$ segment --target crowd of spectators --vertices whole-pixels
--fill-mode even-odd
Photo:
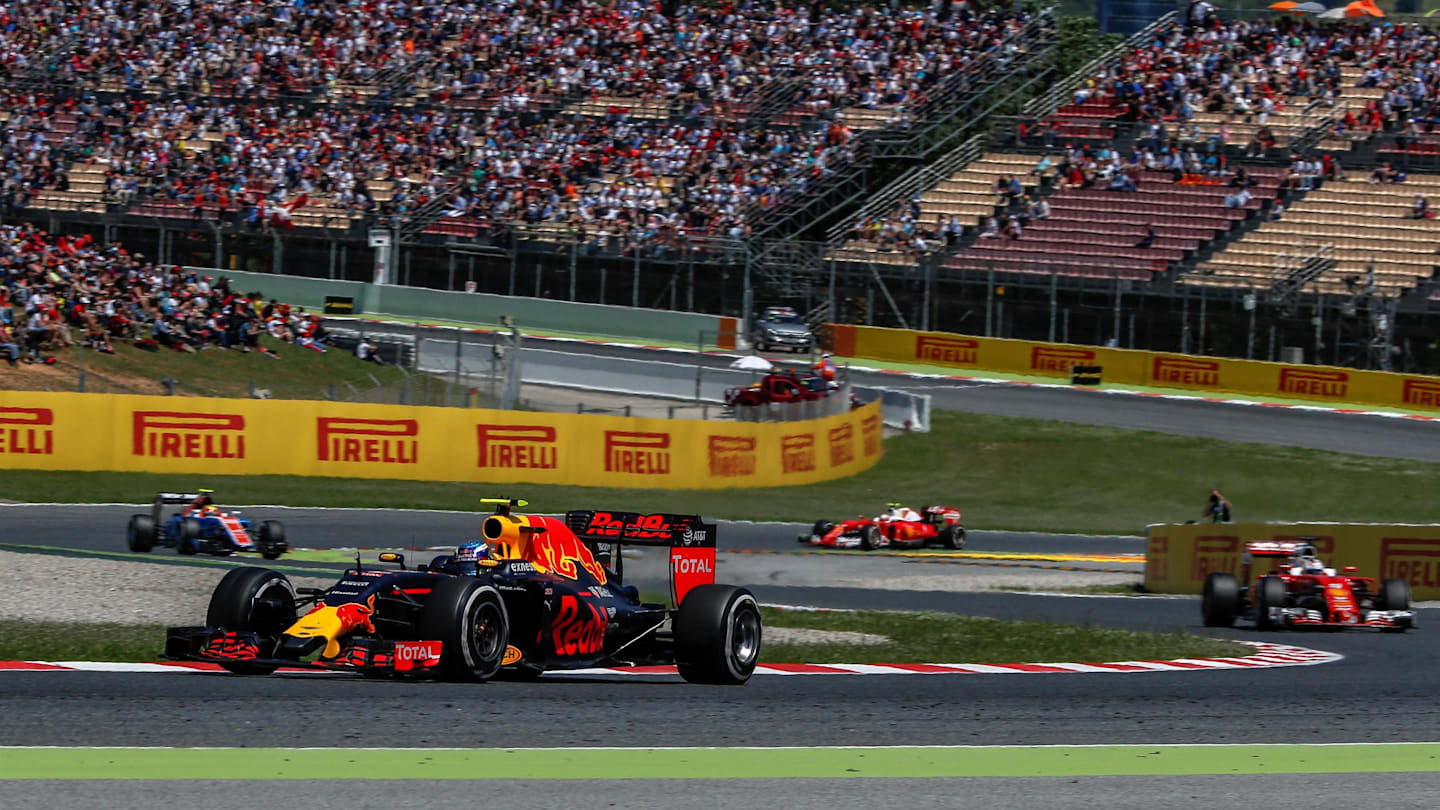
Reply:
[[[814,111],[860,106],[902,105],[924,99],[941,78],[970,69],[996,49],[1015,48],[1006,41],[1030,16],[1004,8],[975,12],[967,1],[914,8],[752,1],[661,4],[650,0],[494,0],[397,2],[393,0],[295,0],[289,3],[230,0],[188,3],[150,3],[143,0],[105,0],[87,5],[38,0],[7,6],[8,24],[0,38],[0,78],[37,79],[91,89],[115,81],[131,92],[152,89],[200,94],[275,97],[283,93],[341,97],[353,85],[371,85],[383,94],[424,92],[440,99],[503,99],[522,106],[537,97],[586,93],[602,96],[671,99],[708,105],[741,99],[775,79],[799,81],[803,106]]]
[[[404,216],[440,197],[450,217],[491,225],[553,222],[602,240],[615,235],[634,243],[671,241],[689,235],[745,236],[747,213],[808,192],[855,156],[853,133],[838,111],[851,107],[908,109],[929,100],[941,82],[971,74],[987,59],[1008,60],[1030,15],[1002,9],[975,12],[968,3],[841,8],[818,4],[751,1],[663,6],[647,1],[484,0],[469,3],[309,0],[287,4],[225,1],[164,4],[116,0],[81,6],[42,0],[10,9],[0,32],[0,75],[13,80],[3,99],[10,116],[0,131],[0,214],[24,208],[43,190],[66,191],[76,162],[105,167],[105,202],[125,206],[154,201],[179,204],[198,217],[230,217],[262,229],[306,202],[345,218]],[[684,111],[667,122],[633,119],[618,108],[606,116],[557,115],[540,121],[532,101],[574,95],[674,100]],[[812,115],[810,126],[757,131],[720,109],[780,80],[798,86],[793,109]],[[435,104],[424,107],[295,104],[297,92],[333,102],[347,85],[370,83],[396,93],[422,93]],[[49,97],[36,83],[79,90]]]
[[[231,349],[275,355],[259,342],[262,334],[323,352],[327,335],[318,317],[298,308],[233,289],[228,281],[172,266],[158,266],[118,244],[100,246],[87,236],[54,236],[28,225],[0,225],[0,351],[11,366],[43,360],[51,351],[81,344],[100,352],[113,352],[113,342],[123,340],[143,349],[194,352],[209,349]]]
[[[1095,75],[1075,93],[1074,102],[1101,101],[1124,107],[1120,120],[1140,121],[1181,130],[1200,112],[1223,114],[1226,128],[1232,121],[1268,125],[1275,113],[1295,104],[1333,107],[1347,95],[1341,65],[1358,65],[1365,69],[1358,86],[1383,88],[1383,96],[1350,106],[1337,118],[1335,134],[1401,125],[1413,117],[1427,119],[1440,115],[1440,40],[1419,25],[1371,21],[1336,24],[1278,14],[1269,18],[1224,20],[1210,15],[1195,25],[1174,25],[1158,33],[1150,43],[1125,55],[1118,64]],[[1255,154],[1275,142],[1269,131],[1250,140],[1249,149]]]

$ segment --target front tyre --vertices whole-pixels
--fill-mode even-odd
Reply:
[[[696,587],[689,591],[675,616],[673,627],[677,669],[688,683],[743,685],[750,677],[758,662],[763,632],[758,604],[749,590],[727,585],[711,584]]]
[[[1283,621],[1273,621],[1269,615],[1269,607],[1284,607],[1286,595],[1286,587],[1284,582],[1279,576],[1264,576],[1259,581],[1255,598],[1256,620],[1256,629],[1261,630],[1274,630],[1283,628]]]
[[[442,675],[450,680],[483,682],[495,676],[500,669],[508,641],[509,623],[507,610],[500,594],[494,587],[470,578],[457,578],[443,581],[433,589],[421,612],[418,627],[420,640],[440,640],[443,646],[439,668]]]
[[[1386,610],[1410,610],[1410,590],[1408,582],[1402,579],[1391,578],[1382,580],[1377,601],[1379,609]],[[1382,632],[1391,633],[1403,633],[1414,625],[1406,624],[1383,628]]]
[[[261,525],[258,534],[258,541],[262,557],[271,560],[276,559],[288,550],[284,527],[280,521],[266,520]]]
[[[878,527],[872,524],[864,527],[861,533],[860,548],[866,551],[876,550],[883,545],[883,538]]]
[[[1408,582],[1402,579],[1390,578],[1382,581],[1379,593],[1379,605],[1381,609],[1394,611],[1399,610],[1408,610],[1410,606],[1410,590]]]
[[[156,537],[155,525],[153,519],[147,515],[138,514],[131,517],[127,529],[127,545],[130,551],[138,553],[148,553],[153,548]]]
[[[1239,610],[1240,603],[1238,581],[1234,575],[1216,572],[1208,575],[1204,584],[1202,599],[1202,613],[1204,625],[1208,627],[1232,627]]]
[[[242,567],[230,570],[215,588],[208,607],[206,623],[208,627],[233,631],[251,631],[270,641],[277,639],[297,619],[296,594],[293,586],[283,574],[269,569],[253,567]],[[240,662],[223,662],[222,666],[230,672],[247,675],[261,675],[273,673],[278,665]]]

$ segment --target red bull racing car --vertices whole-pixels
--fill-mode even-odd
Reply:
[[[166,657],[216,662],[235,674],[269,674],[284,666],[377,674],[421,674],[462,681],[483,681],[496,677],[533,678],[547,671],[601,666],[675,664],[687,682],[744,684],[757,665],[762,637],[761,617],[755,597],[746,589],[714,583],[716,527],[695,516],[574,510],[561,519],[512,512],[522,501],[502,501],[482,525],[483,538],[411,570],[399,554],[381,554],[381,562],[398,563],[398,568],[366,569],[359,562],[328,589],[295,588],[280,572],[251,566],[230,571],[213,592],[205,626],[168,629]],[[624,585],[620,547],[625,544],[668,547],[671,590],[668,603],[641,603],[636,587]]]
[[[151,513],[133,515],[127,527],[127,545],[132,552],[147,553],[157,546],[175,548],[180,555],[193,555],[201,552],[221,556],[239,552],[259,553],[264,559],[276,559],[288,550],[283,523],[273,520],[262,521],[258,527],[237,512],[222,511],[212,503],[213,490],[201,489],[194,493],[158,493],[153,502]],[[162,512],[166,504],[186,504],[185,508],[165,519]]]
[[[868,551],[887,547],[916,548],[934,545],[957,550],[965,547],[965,530],[961,523],[962,515],[960,508],[944,506],[926,506],[918,511],[898,503],[888,503],[886,512],[874,517],[863,516],[837,524],[823,519],[815,523],[810,534],[797,535],[798,543],[833,548],[859,548]]]
[[[1310,627],[1332,629],[1369,628],[1400,633],[1416,626],[1416,614],[1411,608],[1408,582],[1401,579],[1386,579],[1378,583],[1374,578],[1355,576],[1356,568],[1348,565],[1339,573],[1323,564],[1312,545],[1299,541],[1249,542],[1242,556],[1242,578],[1223,572],[1210,573],[1205,580],[1202,599],[1202,613],[1205,626],[1228,627],[1241,618],[1252,621],[1259,630]]]

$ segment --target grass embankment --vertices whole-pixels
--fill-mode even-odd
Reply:
[[[935,613],[896,612],[818,613],[763,610],[766,627],[790,627],[860,632],[885,636],[891,640],[883,644],[764,644],[761,662],[774,663],[1013,663],[1059,661],[1112,661],[1248,655],[1251,650],[1244,645],[1177,632],[1161,634],[1096,627],[999,620]],[[0,620],[0,660],[155,661],[164,643],[164,628],[157,625],[126,625]]]
[[[15,369],[0,367],[0,388],[20,390],[78,391],[81,363],[84,369],[86,393],[166,394],[165,378],[175,379],[175,394],[183,396],[224,397],[250,397],[252,388],[265,390],[272,399],[334,399],[343,401],[398,402],[404,389],[404,401],[410,404],[448,404],[464,394],[441,378],[360,361],[349,352],[333,348],[323,354],[265,337],[261,343],[280,356],[278,360],[257,352],[215,349],[186,354],[168,349],[148,353],[123,343],[115,343],[115,354],[69,349],[55,353],[55,365],[23,365]]]
[[[1084,425],[935,411],[932,432],[887,439],[885,458],[871,470],[847,479],[805,486],[754,490],[675,491],[524,484],[488,484],[287,477],[203,476],[85,472],[0,472],[0,496],[18,500],[143,503],[159,491],[206,485],[218,490],[226,504],[269,503],[304,506],[472,509],[480,496],[526,497],[534,510],[555,512],[588,507],[698,513],[711,518],[802,521],[874,512],[891,500],[959,505],[969,528],[1136,534],[1148,523],[1198,519],[1208,489],[1218,486],[1234,504],[1236,517],[1245,521],[1302,520],[1440,523],[1440,501],[1432,497],[1440,465]]]

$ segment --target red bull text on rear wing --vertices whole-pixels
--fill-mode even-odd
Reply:
[[[700,585],[714,584],[715,575],[717,526],[703,522],[699,515],[650,514],[589,510],[578,510],[566,513],[566,524],[577,537],[596,548],[597,554],[610,560],[617,575],[623,577],[623,560],[620,549],[623,544],[670,547],[669,574],[672,605],[678,607],[690,590]]]

